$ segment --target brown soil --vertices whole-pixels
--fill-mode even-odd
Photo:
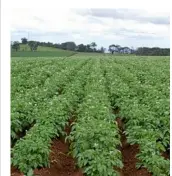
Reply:
[[[50,160],[50,168],[46,168],[36,169],[34,170],[34,174],[38,176],[83,176],[82,170],[77,168],[76,167],[76,162],[69,154],[68,156],[69,150],[69,143],[65,143],[65,138],[63,137],[58,138],[60,139],[54,139],[51,147]],[[19,172],[19,170],[12,167],[11,170],[11,176],[25,176]],[[65,127],[65,131],[69,134],[71,129],[71,124],[74,120],[75,119],[71,119],[69,122],[69,125]]]
[[[136,154],[139,153],[139,146],[137,144],[131,145],[127,143],[127,140],[125,134],[123,134],[123,125],[124,127],[122,120],[119,118],[116,119],[118,126],[120,130],[121,139],[122,147],[120,148],[122,155],[122,159],[124,166],[120,171],[120,175],[123,176],[151,176],[151,174],[144,168],[136,169],[136,164],[138,161],[137,157],[136,159]]]
[[[24,174],[23,174],[17,169],[12,166],[11,169],[11,176],[24,176]]]
[[[170,161],[170,152],[169,154],[166,150],[166,152],[163,152],[162,155],[165,159],[169,159]]]
[[[50,168],[46,168],[36,169],[34,173],[36,174],[34,175],[45,176],[49,176],[47,175],[54,176],[83,176],[81,170],[77,169],[76,166],[75,161],[72,157],[68,155],[69,149],[67,143],[66,145],[63,141],[56,139],[58,140],[54,140],[53,143],[51,150],[50,159]]]
[[[53,142],[51,149],[50,158],[50,168],[47,168],[35,169],[34,174],[40,176],[84,176],[81,169],[76,168],[76,163],[75,159],[68,155],[69,149],[69,142],[65,143],[64,137],[60,137],[59,139],[54,139]],[[121,119],[117,117],[117,120],[118,126],[121,132],[120,131],[122,146],[120,149],[122,154],[122,158],[124,166],[123,169],[115,169],[119,171],[121,176],[151,176],[151,174],[145,169],[144,168],[138,169],[135,168],[136,162],[138,162],[138,160],[135,155],[139,152],[139,146],[137,145],[129,145],[127,142],[126,136],[122,133],[124,129],[124,125]],[[11,169],[11,176],[25,176],[18,171],[18,170],[13,167]],[[71,124],[74,120],[76,118],[72,118],[69,122],[69,125],[65,127],[65,131],[68,135],[69,134],[71,130]]]

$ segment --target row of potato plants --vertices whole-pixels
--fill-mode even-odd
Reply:
[[[170,68],[169,69],[170,65],[169,66],[170,60],[167,58],[156,58],[153,59],[149,58],[145,60],[145,57],[144,60],[138,58],[136,61],[136,59],[132,60],[133,59],[129,60],[120,60],[118,59],[114,62],[119,63],[122,65],[139,79],[142,83],[154,86],[156,86],[157,91],[158,90],[163,92],[161,93],[165,93],[168,97],[169,95],[169,86]],[[148,73],[150,74],[147,74]]]
[[[139,100],[142,104],[147,105],[150,111],[154,112],[158,119],[155,123],[158,122],[159,126],[164,127],[164,130],[169,130],[169,81],[169,68],[168,66],[169,62],[167,65],[163,66],[163,62],[160,60],[159,62],[158,60],[153,62],[157,63],[160,62],[162,66],[161,71],[156,71],[158,70],[154,64],[151,65],[152,69],[147,70],[147,68],[145,69],[146,64],[142,61],[143,68],[141,68],[140,64],[135,65],[135,69],[131,69],[132,74],[136,75],[138,80],[139,81],[144,79],[144,84],[140,85],[142,87],[141,88],[136,84],[135,88],[139,90],[139,94],[141,98]],[[163,125],[163,122],[167,122],[167,124]],[[128,63],[127,67],[130,68],[130,66]],[[161,119],[161,123],[157,121]],[[142,76],[143,72],[145,74]],[[124,65],[126,64],[121,63]],[[126,74],[128,74],[127,71]]]
[[[165,146],[169,143],[168,137],[164,133],[164,129],[157,125],[161,123],[168,124],[168,112],[165,117],[164,115],[158,117],[156,113],[157,112],[152,109],[158,100],[159,105],[163,105],[162,103],[162,99],[156,99],[153,95],[156,91],[154,88],[149,90],[153,92],[147,92],[151,86],[146,85],[142,84],[139,80],[124,67],[117,64],[112,61],[109,61],[109,64],[106,64],[106,76],[109,83],[109,88],[111,96],[111,101],[113,106],[117,106],[121,109],[119,115],[124,118],[125,124],[125,134],[127,135],[127,139],[130,144],[135,144],[133,143],[139,144],[140,150],[139,154],[137,156],[141,162],[137,164],[137,167],[145,166],[153,175],[157,176],[159,175],[164,176],[169,174],[169,160],[165,160],[161,155],[161,152],[165,150]],[[149,100],[153,99],[152,101],[145,103],[144,98],[145,100],[146,96],[149,96]],[[159,137],[163,139],[163,143],[158,141]],[[164,103],[167,99],[163,99]]]
[[[27,89],[27,84],[28,79],[31,83],[35,82],[37,75],[43,75],[41,80],[46,80],[46,74],[47,70],[46,66],[50,66],[49,67],[48,71],[52,74],[53,74],[51,66],[52,65],[52,61],[51,60],[47,62],[40,62],[40,60],[35,60],[35,64],[29,60],[15,60],[15,59],[10,62],[12,62],[11,79],[11,135],[12,139],[18,138],[17,137],[16,133],[23,130],[22,126],[25,127],[29,123],[25,123],[24,121],[27,114],[28,113],[24,113],[27,112],[29,113],[32,109],[33,111],[33,104],[30,97],[33,97],[35,92],[39,90],[42,85],[40,87],[36,86],[30,89],[31,90]],[[37,68],[34,67],[36,64]],[[35,71],[36,72],[38,73],[36,75]],[[46,70],[44,68],[45,66]]]
[[[42,110],[43,109],[48,105],[45,103],[55,95],[59,96],[59,90],[64,89],[65,86],[69,84],[70,81],[72,81],[77,73],[78,70],[82,68],[82,67],[86,62],[88,60],[83,60],[79,62],[77,60],[73,60],[73,64],[71,67],[71,61],[66,64],[65,69],[63,69],[59,72],[57,72],[47,79],[42,87],[37,87],[26,92],[25,96],[20,96],[15,99],[11,100],[11,136],[12,140],[19,139],[18,132],[21,132],[34,123],[38,120],[38,117]]]
[[[50,166],[49,161],[49,157],[51,146],[52,138],[58,137],[60,134],[64,135],[63,129],[68,123],[69,118],[71,113],[75,110],[80,102],[83,95],[84,87],[87,78],[89,74],[90,68],[93,65],[89,61],[83,68],[79,70],[74,80],[68,84],[63,94],[58,96],[54,94],[51,100],[47,101],[47,106],[44,108],[42,110],[35,125],[26,133],[26,136],[19,140],[17,142],[11,152],[12,156],[12,165],[17,167],[22,172],[26,174],[36,168],[40,167],[44,167]],[[50,83],[54,85],[54,82]],[[83,61],[78,61],[81,62]]]
[[[42,58],[41,60],[36,58],[37,59],[33,58],[35,59],[27,58],[28,59],[19,58],[21,59],[17,58],[19,59],[12,58],[11,61],[11,75],[19,77],[20,77],[24,76],[22,75],[28,73],[29,75],[32,71],[33,70],[38,67],[41,67],[52,62],[49,59],[49,61],[44,59],[44,61],[45,61],[47,62],[43,62]]]
[[[118,172],[114,170],[114,167],[118,168],[122,168],[123,166],[121,159],[121,153],[117,148],[120,144],[120,138],[118,129],[117,125],[114,120],[114,116],[112,115],[110,103],[106,90],[105,83],[105,78],[103,77],[103,73],[101,69],[100,60],[95,58],[94,68],[90,74],[89,79],[86,84],[84,93],[85,97],[82,104],[81,103],[77,112],[77,119],[72,126],[72,130],[70,134],[66,139],[70,141],[71,145],[71,152],[74,158],[77,158],[78,166],[83,169],[84,173],[89,176],[114,176],[118,175]]]
[[[141,99],[138,101],[142,104],[146,105],[149,110],[153,112],[154,116],[157,120],[153,122],[155,127],[156,124],[156,129],[154,130],[160,130],[164,134],[159,137],[158,141],[160,142],[161,140],[162,145],[168,150],[169,150],[170,136],[170,106],[169,108],[170,102],[169,94],[170,92],[169,90],[170,86],[170,82],[169,77],[170,79],[169,61],[168,59],[164,60],[155,60],[155,57],[154,60],[150,60],[146,62],[145,61],[139,62],[130,62],[130,64],[125,64],[127,63],[122,62],[122,65],[129,69],[132,74],[134,74],[141,83],[142,81],[142,89],[138,86],[140,94]]]
[[[46,60],[42,61],[38,60],[39,61],[35,60],[35,65],[33,62],[32,64],[33,68],[31,68],[28,70],[29,61],[26,60],[22,66],[21,66],[20,62],[22,62],[20,60],[18,61],[17,62],[12,60],[12,63],[15,62],[15,65],[12,66],[11,73],[11,98],[15,98],[18,96],[24,95],[29,89],[32,89],[36,87],[42,86],[47,78],[51,76],[56,72],[61,70],[65,68],[65,65],[69,62],[65,62],[65,60],[63,59],[59,59],[55,60],[51,59],[50,60]],[[26,69],[21,72],[20,70],[21,67],[24,68]],[[35,69],[34,65],[38,66]],[[15,72],[15,68],[17,68],[16,70]]]
[[[28,94],[28,92],[33,90],[36,89],[36,90],[44,86],[44,84],[52,79],[58,74],[66,69],[71,65],[77,63],[77,61],[73,59],[69,60],[62,59],[60,60],[49,59],[48,61],[46,60],[42,61],[46,63],[48,63],[44,66],[40,66],[34,69],[34,72],[33,69],[31,74],[29,74],[25,73],[22,78],[17,76],[15,77],[11,76],[11,83],[12,81],[11,88],[11,94],[12,99],[14,99],[19,96],[21,97],[26,95],[24,94]],[[27,68],[27,61],[26,63],[25,62]],[[12,70],[11,75],[13,72]],[[19,75],[21,75],[20,72]],[[20,62],[19,60],[18,62]],[[35,62],[37,62],[36,60]],[[20,84],[21,82],[21,86]]]

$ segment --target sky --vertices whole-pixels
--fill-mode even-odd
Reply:
[[[147,47],[170,47],[170,13],[162,10],[149,9],[149,10],[142,9],[112,8],[114,9],[106,8],[89,8],[85,9],[79,8],[75,8],[67,9],[63,8],[59,9],[29,8],[13,8],[11,12],[11,41],[21,41],[21,37],[25,37],[31,40],[46,42],[60,43],[69,41],[73,41],[77,44],[89,44],[92,42],[96,42],[98,49],[102,46],[106,48],[112,44],[117,44],[123,46],[134,47],[134,48],[146,46]]]

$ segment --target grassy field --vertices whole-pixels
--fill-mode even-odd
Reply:
[[[12,50],[11,55],[11,57],[66,57],[64,56],[68,57],[73,55],[77,53],[76,52],[70,51],[59,49],[54,48],[50,47],[38,46],[38,47],[37,51],[33,52],[31,52],[29,47],[30,46],[21,44],[20,47],[20,51],[15,52],[17,51]]]
[[[39,46],[38,45],[37,51],[57,51],[57,53],[60,49],[55,48],[51,47]],[[28,45],[20,44],[20,51],[30,51],[30,49]]]
[[[168,176],[170,171],[169,149],[170,139],[170,102],[169,98],[170,80],[170,61],[169,57],[110,56],[105,57],[96,55],[94,56],[90,55],[86,56],[75,55],[70,58],[63,57],[45,58],[30,58],[22,59],[22,57],[11,60],[11,115],[12,173],[14,175],[20,172],[32,175],[33,172],[38,175],[53,175],[53,173],[64,175],[73,175],[81,171],[88,176],[115,176],[119,174],[123,175]],[[63,142],[65,138],[67,142]],[[70,151],[71,155],[67,155]]]
[[[25,57],[69,57],[73,55],[75,55],[75,53],[70,51],[64,52],[63,50],[59,50],[57,51],[38,51],[34,52],[26,51],[13,52],[11,53],[11,57],[22,57],[20,58]]]

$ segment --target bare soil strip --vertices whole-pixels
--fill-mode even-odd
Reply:
[[[170,152],[168,151],[164,152],[163,151],[162,155],[165,159],[169,159],[170,161]]]
[[[120,147],[120,148],[122,155],[122,160],[124,165],[123,169],[119,170],[121,176],[153,176],[144,168],[136,169],[136,164],[138,161],[137,157],[136,159],[136,154],[139,153],[139,146],[137,144],[131,145],[127,143],[127,139],[124,133],[123,124],[122,120],[119,118],[116,119],[116,120],[118,124],[119,130],[120,128],[120,132],[122,147]]]

